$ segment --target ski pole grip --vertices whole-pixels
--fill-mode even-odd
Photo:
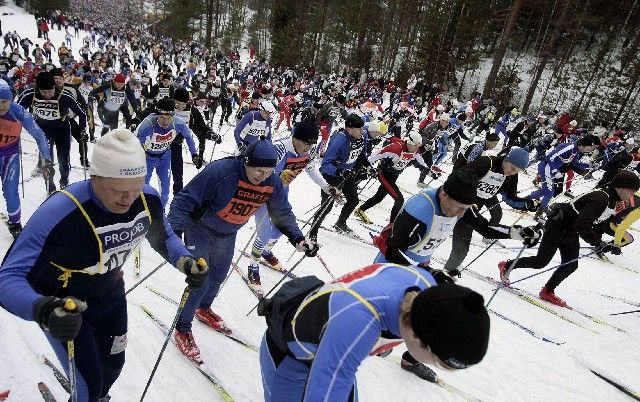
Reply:
[[[207,265],[206,260],[202,257],[201,257],[196,261],[197,265],[204,266],[206,266]]]
[[[68,298],[65,300],[64,309],[67,311],[72,312],[76,310],[77,306],[74,300],[70,298]]]

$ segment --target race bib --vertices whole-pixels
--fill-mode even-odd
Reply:
[[[408,164],[414,159],[415,155],[416,154],[412,153],[403,152],[400,156],[398,160],[393,164],[393,169],[402,171],[401,170],[405,169]]]
[[[145,149],[151,151],[158,153],[164,152],[169,148],[171,143],[177,135],[175,130],[173,129],[168,132],[164,134],[154,132],[147,140],[145,143]]]
[[[492,197],[498,193],[504,182],[506,178],[503,174],[492,172],[490,172],[486,175],[479,181],[477,189],[477,197],[484,199],[488,199]]]
[[[111,91],[109,102],[113,103],[119,106],[123,105],[125,101],[126,97],[126,95],[124,91]]]
[[[286,159],[283,170],[300,171],[304,169],[308,165],[310,158],[308,154],[304,156],[296,157],[290,157]]]
[[[166,87],[159,87],[159,89],[157,99],[168,98],[170,94],[170,88]]]
[[[0,149],[8,147],[14,145],[18,140],[19,142],[20,134],[22,129],[22,125],[16,121],[8,120],[0,118]]]
[[[409,248],[411,252],[412,252],[423,257],[430,257],[441,243],[446,240],[450,236],[457,221],[457,217],[449,217],[434,215],[431,230],[421,241]]]
[[[240,180],[234,194],[228,204],[221,210],[217,212],[217,216],[221,219],[232,224],[242,225],[246,223],[252,215],[270,199],[273,193],[273,187],[269,186],[255,186],[249,183]]]
[[[33,115],[39,119],[51,121],[55,120],[59,120],[61,116],[57,99],[46,100],[42,99],[34,99],[33,104]]]

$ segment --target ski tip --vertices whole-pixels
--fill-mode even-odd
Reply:
[[[11,390],[8,390],[4,391],[0,391],[0,401],[4,401],[5,400],[9,397],[10,391]]]

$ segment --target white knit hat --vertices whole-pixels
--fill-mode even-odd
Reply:
[[[145,152],[136,136],[130,130],[124,129],[117,129],[111,131],[99,139],[94,146],[92,156],[89,174],[102,177],[119,178],[133,178],[146,176],[146,159]]]

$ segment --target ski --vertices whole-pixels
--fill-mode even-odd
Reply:
[[[557,345],[561,345],[566,343],[562,342],[555,341],[526,327],[518,322],[507,317],[489,308],[488,309],[489,313],[493,314],[502,319],[521,329],[532,336],[545,342],[551,343]]]
[[[431,383],[435,384],[439,386],[445,390],[450,393],[458,396],[469,402],[482,402],[481,400],[448,383],[439,376],[436,381]],[[390,360],[399,365],[401,365],[401,358],[397,356],[393,355],[389,355]]]
[[[637,307],[640,307],[640,303],[631,301],[621,297],[600,293],[593,291],[588,290],[588,292],[596,294],[609,299],[616,300],[629,305]]]
[[[494,286],[499,286],[509,293],[513,294],[535,306],[555,316],[586,330],[596,333],[599,333],[581,324],[545,305],[537,298],[515,288],[505,286],[499,281],[487,276],[485,276],[469,269],[464,271],[474,278],[479,279]]]
[[[42,356],[42,359],[45,365],[49,367],[53,372],[54,376],[66,392],[70,393],[71,388],[69,382],[67,378],[46,356]]]
[[[8,390],[4,391],[0,391],[0,401],[4,401],[5,400],[9,397],[10,391],[11,390]]]
[[[141,244],[134,248],[133,256],[134,254],[134,273],[136,277],[139,277],[140,273],[141,259]]]
[[[265,294],[261,291],[254,289],[247,276],[243,274],[241,270],[235,262],[232,262],[232,266],[235,271],[239,274],[249,289],[259,300],[263,298]]]
[[[235,342],[241,345],[250,350],[257,352],[259,352],[259,348],[233,335],[227,334],[217,331],[216,332],[221,334]],[[176,306],[180,305],[178,301],[172,298],[161,291],[148,285],[144,286],[150,291],[157,296],[170,303]]]
[[[592,369],[588,370],[595,375],[616,388],[628,396],[637,401],[640,401],[640,392],[633,391],[626,387],[610,379],[598,372]]]
[[[258,263],[263,266],[272,270],[278,272],[282,274],[286,274],[289,278],[294,279],[298,278],[298,276],[292,273],[288,273],[288,271],[283,268],[278,268],[274,267],[266,262],[265,260],[261,259]],[[238,249],[243,256],[253,260],[251,254],[245,251]]]
[[[178,351],[185,359],[192,363],[205,378],[207,378],[225,402],[234,402],[233,398],[224,387],[221,382],[204,361],[196,362],[183,355],[180,351]],[[140,305],[141,308],[145,313],[149,317],[165,336],[171,336],[169,333],[169,328],[148,309],[144,306]],[[172,342],[175,343],[172,338]]]
[[[338,234],[352,239],[363,243],[370,246],[373,246],[373,244],[365,239],[361,237],[353,232],[349,233],[337,231],[337,230],[331,227],[327,227],[323,225],[318,226],[324,230]],[[296,218],[296,220],[302,223],[306,223],[305,221],[299,218]]]
[[[56,398],[54,397],[49,388],[44,382],[39,382],[37,386],[40,393],[42,397],[45,402],[57,402]]]

